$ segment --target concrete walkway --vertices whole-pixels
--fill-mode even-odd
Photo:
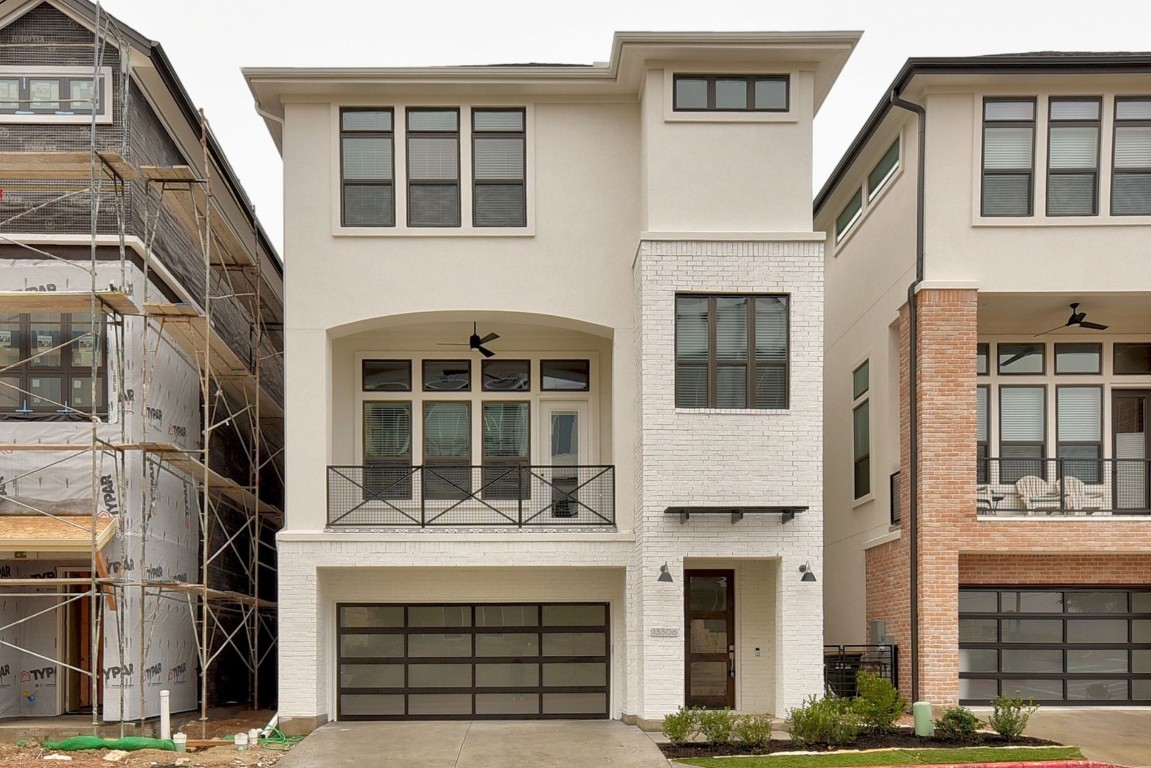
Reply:
[[[338,722],[325,725],[304,739],[277,764],[277,768],[363,768],[381,764],[427,768],[589,768],[600,766],[615,768],[666,768],[668,764],[653,740],[639,729],[616,721],[598,720],[575,721],[571,720],[523,721]]]
[[[1024,734],[1080,747],[1087,758],[1134,768],[1151,768],[1151,708],[1080,708],[1045,707],[1033,714]]]

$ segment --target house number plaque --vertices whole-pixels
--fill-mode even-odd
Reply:
[[[670,637],[674,638],[679,636],[679,632],[677,628],[651,628],[651,637]]]

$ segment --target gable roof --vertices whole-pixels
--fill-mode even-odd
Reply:
[[[887,89],[816,196],[813,205],[815,216],[819,214],[832,192],[848,171],[894,107],[890,102],[890,94],[902,94],[916,77],[931,76],[1096,74],[1151,73],[1151,52],[1062,52],[1052,51],[997,54],[963,57],[933,57],[909,58]]]

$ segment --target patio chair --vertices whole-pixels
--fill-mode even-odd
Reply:
[[[995,506],[990,485],[981,484],[976,486],[976,509],[978,515],[989,515],[993,513]]]
[[[1102,509],[1104,505],[1102,490],[1090,490],[1082,480],[1073,476],[1068,476],[1063,479],[1063,495],[1068,509],[1085,511],[1088,515]]]
[[[1061,502],[1058,486],[1054,486],[1041,478],[1027,474],[1015,483],[1016,492],[1024,506],[1029,512],[1044,510],[1049,513],[1060,508]]]

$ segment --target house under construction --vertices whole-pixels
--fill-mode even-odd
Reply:
[[[139,720],[158,714],[160,691],[168,689],[175,712],[234,702],[265,706],[275,698],[275,534],[282,520],[282,266],[221,150],[176,77],[161,47],[84,0],[0,0],[0,681],[0,718],[91,711],[94,722]]]

